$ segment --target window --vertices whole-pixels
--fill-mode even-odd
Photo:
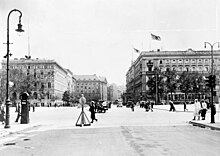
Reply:
[[[48,82],[48,88],[51,88],[51,82]]]
[[[160,60],[160,64],[164,63],[162,62],[164,61]]]

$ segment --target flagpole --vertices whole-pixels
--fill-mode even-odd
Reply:
[[[151,33],[150,31],[149,40],[149,51],[151,51]]]
[[[131,66],[133,63],[133,48],[131,52],[132,59],[131,62]]]

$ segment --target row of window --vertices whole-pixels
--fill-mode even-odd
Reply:
[[[173,60],[167,59],[163,59],[165,60],[160,60],[159,64],[160,62],[160,64],[167,63],[171,63],[169,62],[174,63],[197,63],[195,62],[200,63],[208,63],[212,60],[210,59],[171,59]],[[220,62],[220,59],[215,59],[214,62]]]
[[[12,69],[53,69],[54,67],[54,65],[21,65],[15,64],[17,65],[10,65],[9,68]],[[7,67],[5,66],[4,66],[5,68]]]
[[[77,86],[83,85],[81,86],[86,85],[84,86],[91,85],[99,85],[99,83],[92,82],[90,83],[77,83]]]
[[[45,87],[45,83],[42,82],[40,86],[42,88],[46,88],[44,87],[51,88],[52,87],[51,82],[48,82],[46,86]],[[34,87],[38,87],[38,84],[36,83],[34,83]]]
[[[77,92],[80,93],[95,93],[95,90],[86,90],[88,91],[82,90],[78,90],[77,88]]]

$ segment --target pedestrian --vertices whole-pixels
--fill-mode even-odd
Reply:
[[[205,100],[207,107],[208,110],[210,108],[210,104],[209,99],[207,99]]]
[[[177,110],[175,109],[173,101],[170,100],[169,102],[170,106],[170,110],[168,111],[173,111],[173,112]]]
[[[185,102],[183,103],[184,107],[184,112],[189,110],[187,108],[186,105],[187,107],[187,102]]]
[[[202,99],[201,104],[201,108],[202,106],[201,110],[201,114],[202,120],[205,120],[207,109],[207,105],[204,99],[203,101]]]
[[[35,112],[35,103],[32,103],[33,112]],[[48,105],[49,107],[49,104]]]
[[[148,112],[150,108],[150,101],[149,100],[145,103],[144,108],[145,106],[145,111],[147,111]]]
[[[15,121],[16,122],[18,122],[21,116],[21,104],[22,103],[18,102],[17,109],[17,117]]]
[[[2,102],[0,100],[0,123],[1,121],[3,125],[5,122],[5,115],[4,106]]]
[[[132,100],[131,105],[132,106],[130,106],[132,111],[134,111],[134,102]]]
[[[194,109],[193,118],[194,116],[193,120],[196,120],[196,116],[197,117],[199,121],[200,119],[200,114],[199,113],[201,109],[201,105],[199,101],[197,100],[199,99],[195,99],[194,105]]]
[[[94,119],[96,121],[98,121],[98,119],[96,119],[95,114],[96,113],[95,110],[95,105],[94,101],[91,101],[89,110],[91,113],[91,121],[92,119],[91,123],[93,123]]]
[[[152,113],[153,111],[153,107],[154,103],[152,101],[150,104],[150,109]],[[175,109],[175,108],[174,107],[174,109]]]

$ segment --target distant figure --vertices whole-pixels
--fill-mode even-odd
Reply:
[[[134,102],[132,102],[131,105],[131,110],[134,111]]]
[[[170,110],[168,111],[173,111],[173,112],[177,110],[175,109],[173,101],[170,100],[169,102],[170,106]]]
[[[153,107],[154,103],[152,101],[150,104],[150,109],[152,113],[153,111]],[[175,108],[174,107],[174,109],[175,109]]]
[[[187,108],[187,106],[186,108],[187,102],[185,102],[183,103],[184,107],[184,112],[189,110]]]
[[[89,110],[91,113],[91,121],[92,119],[91,123],[93,123],[94,119],[96,121],[98,121],[95,116],[95,105],[94,101],[91,101]]]
[[[144,108],[145,106],[145,111],[147,111],[147,113],[150,109],[151,102],[149,100],[145,103]]]
[[[34,113],[35,111],[35,103],[32,103],[32,107]]]
[[[201,108],[202,106],[201,110],[201,114],[202,120],[205,120],[207,109],[207,104],[204,99],[203,101],[202,99],[201,104]]]
[[[112,101],[111,103],[111,100],[108,104],[108,107],[111,108]]]
[[[193,117],[194,115],[193,121],[194,119],[195,121],[197,116],[198,120],[200,120],[200,116],[199,112],[201,109],[201,105],[199,101],[197,100],[199,99],[195,99],[194,106],[194,110]]]
[[[2,102],[0,102],[0,120],[2,123],[3,125],[5,122],[5,115],[4,106]]]
[[[21,104],[22,103],[18,102],[17,109],[17,117],[15,121],[16,122],[18,122],[20,117],[21,117]]]

